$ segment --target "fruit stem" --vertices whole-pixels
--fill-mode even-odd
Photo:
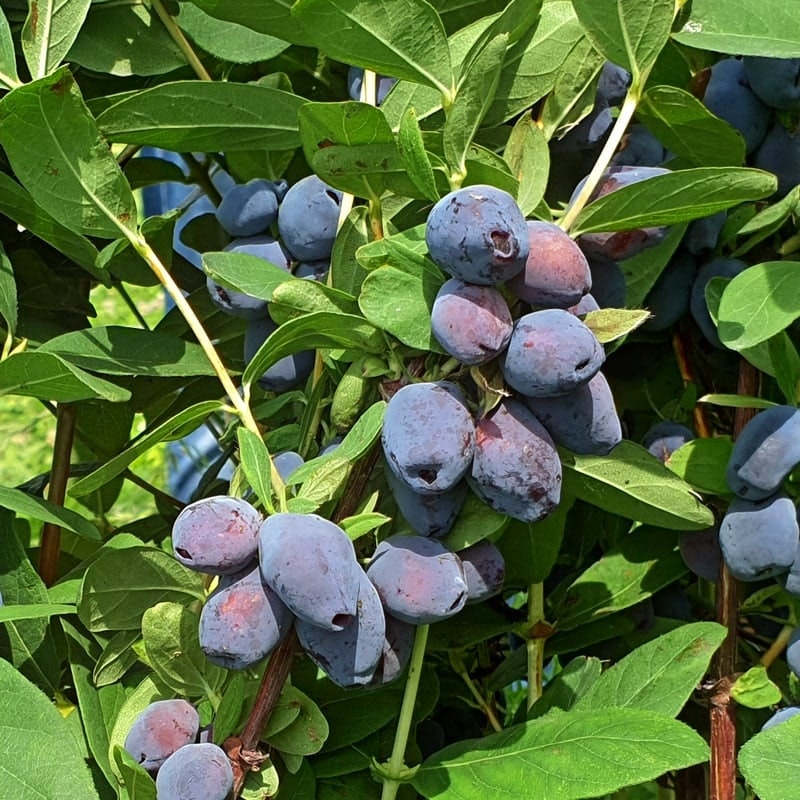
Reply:
[[[781,655],[786,648],[794,628],[792,625],[784,625],[778,635],[768,649],[763,654],[759,662],[762,665],[767,668]]]
[[[543,582],[531,584],[528,588],[528,616],[527,625],[529,633],[526,645],[527,653],[527,676],[528,688],[527,706],[529,710],[542,694],[543,684],[544,638],[536,635],[536,630],[540,623],[544,622],[544,595]]]
[[[415,636],[400,713],[397,724],[392,751],[387,766],[388,773],[392,776],[400,776],[404,768],[404,758],[413,717],[413,713],[420,682],[422,668],[429,630],[429,625],[421,625],[416,628]],[[397,779],[384,777],[381,800],[395,800],[402,781]]]
[[[175,22],[173,18],[166,9],[161,0],[151,0],[154,9],[164,25],[169,34],[184,56],[200,80],[209,81],[213,81],[211,77],[181,30]]]
[[[616,121],[583,187],[578,196],[557,224],[566,232],[569,232],[576,219],[587,204],[601,179],[619,145],[626,130],[633,116],[640,98],[640,93],[638,85],[632,84],[628,91]]]
[[[58,403],[52,465],[48,489],[48,501],[63,507],[66,492],[66,486],[70,472],[70,464],[77,414],[76,405],[69,403]],[[38,566],[39,574],[46,586],[51,586],[56,581],[60,549],[60,540],[61,526],[48,522],[43,525]]]

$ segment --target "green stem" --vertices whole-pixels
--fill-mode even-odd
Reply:
[[[122,283],[120,282],[114,284],[116,289],[129,309],[144,330],[150,330],[150,327],[136,304]]]
[[[404,757],[407,746],[421,674],[430,625],[419,625],[416,631],[406,684],[392,750],[387,766],[388,774],[393,777],[384,777],[381,800],[395,800],[401,783],[398,779],[404,768]]]
[[[576,219],[590,199],[619,145],[636,109],[639,99],[639,87],[633,84],[628,91],[619,115],[603,148],[579,195],[558,223],[564,231],[569,232]]]
[[[453,669],[462,679],[481,710],[486,716],[491,726],[495,732],[500,732],[502,727],[493,710],[481,693],[469,674],[463,661],[460,654],[453,651],[450,652],[450,662]]]
[[[236,413],[246,428],[261,438],[261,433],[246,399],[242,397],[227,371],[202,324],[184,296],[181,290],[150,245],[142,236],[130,231],[125,232],[137,253],[145,260],[175,304],[191,329],[215,372]],[[279,502],[279,506],[282,511],[286,509],[286,493],[285,484],[270,458],[271,483]]]
[[[200,80],[211,81],[212,79],[182,31],[175,22],[173,18],[166,9],[161,0],[151,0],[152,5],[171,37],[181,51]]]
[[[189,171],[190,177],[203,191],[215,206],[219,205],[222,199],[220,194],[210,177],[208,169],[202,165],[200,165],[191,153],[179,153],[182,159],[186,165]]]
[[[544,637],[535,635],[537,626],[544,622],[544,592],[542,583],[530,584],[528,591],[528,619],[527,623],[529,634],[526,645],[527,653],[527,673],[528,691],[527,706],[529,710],[542,695],[543,673]]]

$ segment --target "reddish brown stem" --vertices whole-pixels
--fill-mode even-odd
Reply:
[[[711,727],[710,800],[735,800],[736,786],[736,706],[730,695],[730,689],[735,678],[737,643],[738,586],[723,560],[721,560],[717,589],[717,621],[727,629],[727,636],[715,657],[712,667],[712,675],[716,682],[711,708],[710,721]],[[758,373],[750,363],[742,359],[739,368],[737,392],[742,395],[756,395],[758,387]],[[734,416],[733,435],[735,440],[755,413],[753,409],[737,408]]]
[[[265,759],[264,755],[257,749],[261,735],[277,700],[290,673],[295,651],[296,637],[293,628],[289,634],[272,654],[266,668],[253,708],[239,737],[231,737],[223,744],[231,760],[234,772],[234,786],[233,797],[238,798],[241,792],[248,772],[258,768]]]
[[[677,363],[682,379],[686,385],[696,382],[687,353],[685,343],[680,333],[676,330],[672,338],[672,344]],[[706,438],[711,435],[710,428],[706,420],[704,408],[696,403],[693,410],[693,418],[695,429],[699,437]]]
[[[75,432],[77,409],[74,405],[67,403],[58,404],[52,463],[47,497],[48,501],[59,506],[63,506],[66,493],[66,487],[70,472],[70,461]],[[56,581],[59,559],[61,526],[50,522],[43,524],[38,566],[39,573],[46,586],[50,586]]]

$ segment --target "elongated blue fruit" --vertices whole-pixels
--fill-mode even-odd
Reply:
[[[519,401],[509,399],[504,401],[491,413],[478,422],[475,455],[468,482],[475,493],[494,509],[516,519],[531,522],[544,518],[555,509],[560,499],[562,474],[561,463],[551,437],[531,412]]]
[[[395,535],[378,544],[366,574],[377,590],[387,614],[414,625],[429,624],[452,616],[463,608],[467,598],[467,585],[461,561],[456,554],[436,539],[410,535]]]
[[[789,406],[774,406],[760,412],[748,422],[735,442],[726,471],[726,480],[731,490],[741,497],[751,500],[763,499],[777,491],[789,473],[800,461],[800,409]]]
[[[391,397],[384,416],[381,439],[388,466],[396,476],[414,490],[421,493],[439,493],[453,489],[468,471],[474,450],[475,430],[473,419],[457,386],[447,382],[408,384]]]
[[[720,544],[723,557],[732,575],[741,581],[753,581],[776,576],[789,570],[797,552],[799,534],[796,509],[790,497],[782,492],[756,502],[737,498],[732,501],[720,526]]]
[[[356,613],[361,569],[356,559],[353,544],[345,532],[336,524],[316,515],[291,513],[278,513],[267,518],[259,532],[259,563],[263,579],[278,595],[287,607],[300,619],[328,630],[341,632]]]
[[[501,368],[508,385],[527,397],[553,397],[573,391],[589,381],[600,369],[606,357],[602,346],[588,326],[568,311],[560,309],[544,309],[526,315],[517,320],[508,348],[501,362]]]
[[[425,237],[430,256],[436,264],[449,274],[466,282],[483,285],[494,285],[507,280],[523,270],[530,248],[526,221],[514,198],[505,191],[489,185],[472,185],[451,192],[439,200],[433,207],[427,219]]]
[[[295,626],[299,642],[313,661],[338,685],[344,687],[369,684],[382,658],[386,631],[384,611],[378,593],[362,570],[359,580],[357,611],[341,631],[329,631],[298,619]]]

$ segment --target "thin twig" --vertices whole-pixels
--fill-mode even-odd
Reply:
[[[60,403],[57,410],[55,439],[53,449],[53,455],[48,492],[48,501],[62,507],[66,494],[66,487],[70,472],[70,461],[75,431],[77,408],[72,403]],[[46,586],[51,586],[56,581],[60,550],[60,542],[61,526],[48,522],[43,525],[38,567],[39,574]]]
[[[296,646],[296,637],[293,627],[287,636],[270,657],[253,708],[239,737],[231,737],[225,741],[223,746],[231,760],[234,771],[234,783],[233,796],[234,800],[240,796],[248,771],[258,770],[265,757],[257,749],[264,728],[290,674]]]
[[[712,666],[712,676],[717,681],[711,703],[710,721],[711,725],[710,800],[735,800],[736,792],[736,706],[730,692],[735,677],[737,646],[738,584],[721,558],[717,590],[717,621],[727,629],[727,636],[715,656]],[[754,395],[757,390],[758,377],[756,369],[748,361],[740,359],[737,392],[743,395]],[[754,409],[736,408],[732,434],[735,440],[755,413]]]
[[[151,0],[152,5],[171,37],[183,54],[199,79],[206,81],[211,81],[212,79],[184,34],[175,22],[173,18],[166,9],[161,0]]]

